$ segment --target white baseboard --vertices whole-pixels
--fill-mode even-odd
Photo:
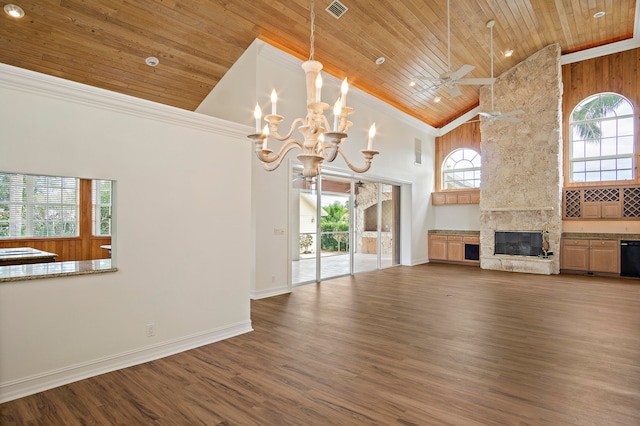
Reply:
[[[415,266],[421,264],[429,263],[429,259],[427,258],[423,258],[421,259],[412,259],[412,263],[408,266]]]
[[[252,331],[251,321],[249,320],[216,329],[163,342],[150,346],[83,363],[4,383],[0,383],[0,403],[9,401],[84,379],[151,361],[246,333]]]
[[[258,291],[250,291],[250,298],[254,300],[266,298],[286,294],[291,293],[290,289],[286,287],[277,287]]]

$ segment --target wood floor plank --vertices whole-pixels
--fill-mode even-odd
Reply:
[[[412,267],[398,267],[296,287],[291,294],[251,302],[253,332],[145,364],[88,379],[0,405],[0,424],[72,425],[76,424],[231,425],[356,425],[364,424],[437,425],[640,425],[640,280],[572,275],[545,276],[489,271],[458,265],[430,264]]]

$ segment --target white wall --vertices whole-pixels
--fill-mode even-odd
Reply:
[[[433,208],[434,218],[434,226],[430,229],[447,230],[470,230],[479,231],[480,227],[480,210],[478,204],[470,204],[468,205],[446,205],[436,206]]]
[[[435,129],[351,87],[346,103],[356,111],[349,119],[354,123],[342,147],[353,164],[360,166],[364,164],[360,150],[366,148],[369,127],[374,121],[378,130],[373,148],[380,151],[371,168],[363,177],[374,180],[380,179],[403,185],[402,216],[402,264],[411,265],[427,261],[427,231],[433,222],[429,198],[434,186]],[[208,113],[224,113],[226,119],[246,124],[254,123],[252,114],[254,105],[258,101],[264,114],[271,112],[270,93],[275,88],[278,94],[278,114],[285,116],[280,133],[286,133],[294,119],[306,115],[306,98],[304,73],[300,67],[302,62],[260,41],[256,40],[197,110]],[[289,182],[288,160],[275,172],[265,172],[253,155],[253,198],[255,254],[252,297],[264,297],[289,291],[289,240],[286,236],[274,234],[274,229],[288,229],[291,224],[288,198]],[[349,76],[347,69],[344,76],[331,76],[323,72],[322,100],[332,105],[339,96],[342,79]],[[227,99],[232,88],[244,84],[243,88],[235,93],[234,104],[243,106],[221,112],[219,104]],[[423,166],[414,165],[414,138],[423,140]],[[323,169],[354,175],[340,157]],[[255,87],[255,93],[249,94],[245,87]],[[271,138],[269,148],[279,148]],[[293,162],[298,151],[288,153]],[[326,117],[333,119],[330,110]],[[322,61],[322,57],[316,55],[316,60]]]
[[[92,375],[153,359],[251,330],[250,313],[250,241],[251,177],[250,149],[244,137],[250,128],[202,115],[131,98],[0,64],[0,170],[7,171],[116,180],[114,256],[119,272],[4,283],[0,285],[0,400],[7,400]],[[155,337],[145,337],[145,325],[155,323]]]

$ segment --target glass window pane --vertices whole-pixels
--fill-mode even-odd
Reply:
[[[621,159],[617,159],[617,165],[618,169],[632,169],[632,158],[619,158]]]
[[[571,164],[573,173],[574,172],[581,172],[585,171],[585,162],[581,161],[579,162],[574,162]]]
[[[601,143],[598,141],[590,141],[585,144],[585,153],[587,158],[592,157],[598,157],[601,155],[600,151]]]
[[[603,171],[601,175],[602,182],[603,181],[612,181],[616,180],[617,176],[617,174],[615,170],[611,171]]]
[[[634,150],[634,145],[633,136],[626,136],[618,138],[618,154],[633,154]]]
[[[580,172],[577,172],[572,174],[572,182],[584,182],[586,181],[586,177],[585,174]]]
[[[584,158],[585,156],[585,144],[582,140],[577,142],[573,142],[572,145],[572,157],[570,158]]]
[[[630,170],[619,170],[618,173],[618,180],[629,180],[633,179],[632,172],[632,170],[628,169]]]
[[[603,138],[600,143],[601,145],[601,155],[604,156],[615,156],[617,153],[617,140],[614,138]]]
[[[625,99],[617,106],[616,111],[616,112],[619,116],[626,115],[633,115],[633,107],[629,101]]]
[[[606,160],[602,160],[601,163],[601,169],[604,170],[615,170],[617,161],[614,159],[610,159]]]
[[[601,181],[600,174],[600,172],[598,171],[596,172],[588,172],[585,174],[587,183],[588,182],[594,182]]]
[[[622,118],[617,121],[618,123],[618,136],[629,136],[634,134],[634,120],[633,116],[630,117]]]
[[[598,160],[594,161],[589,161],[585,162],[587,172],[592,171],[600,170],[600,161]]]

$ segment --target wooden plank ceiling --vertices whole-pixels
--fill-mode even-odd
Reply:
[[[193,111],[256,37],[304,60],[309,57],[310,13],[308,0],[101,0],[15,0],[26,12],[20,21],[3,14],[0,20],[0,62]],[[478,105],[479,86],[460,86],[462,95],[453,98],[444,87],[434,93],[420,92],[425,86],[410,87],[408,83],[415,76],[436,77],[447,70],[447,0],[341,0],[348,10],[339,20],[324,10],[332,0],[316,0],[315,58],[324,64],[326,72],[340,79],[347,77],[352,85],[435,127],[440,127]],[[564,54],[633,37],[636,0],[451,0],[451,67],[454,71],[465,63],[476,67],[467,77],[490,77],[490,34],[485,22],[494,18],[495,75],[499,75],[546,45],[558,41]],[[157,56],[161,64],[154,68],[144,65],[146,56]],[[501,52],[514,49],[513,57],[506,58]],[[600,10],[607,13],[597,20],[592,16]],[[376,66],[377,57],[386,57],[384,64]],[[434,102],[434,96],[441,96],[441,103]]]

